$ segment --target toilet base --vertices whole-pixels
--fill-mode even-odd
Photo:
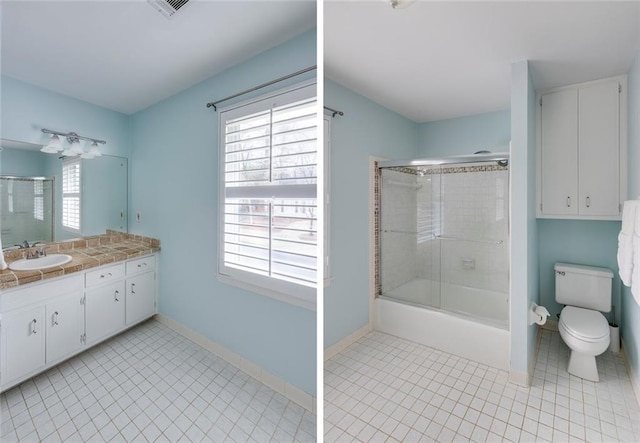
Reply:
[[[598,373],[595,356],[574,351],[572,351],[570,357],[567,371],[571,374],[584,379],[596,382],[599,382],[599,378]]]

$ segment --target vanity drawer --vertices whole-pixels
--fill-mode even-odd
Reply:
[[[123,279],[125,269],[124,264],[120,264],[111,266],[99,269],[92,271],[87,271],[85,279],[85,286],[90,287],[100,285],[106,283],[115,281]]]
[[[155,256],[148,256],[138,259],[132,260],[126,263],[126,274],[129,275],[135,274],[148,271],[155,270]]]

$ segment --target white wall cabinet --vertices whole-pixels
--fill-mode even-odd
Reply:
[[[156,314],[156,260],[154,255],[77,273],[0,292],[0,392],[5,390],[94,345]]]
[[[539,94],[538,135],[537,216],[541,218],[561,218],[607,220],[620,220],[622,204],[626,197],[626,77],[617,77],[557,89]]]

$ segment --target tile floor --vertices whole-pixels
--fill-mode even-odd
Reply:
[[[0,395],[0,441],[117,442],[213,441],[218,442],[314,442],[316,430],[315,416],[258,381],[154,320],[150,320]]]
[[[542,331],[532,387],[526,388],[509,383],[507,373],[469,360],[378,332],[371,333],[328,361],[325,367],[324,429],[326,442],[415,442],[419,441],[502,442],[629,442],[640,441],[640,412],[622,356],[608,351],[598,358],[600,382],[594,383],[569,375],[565,370],[570,353],[556,332]]]

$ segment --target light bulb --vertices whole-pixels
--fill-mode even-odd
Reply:
[[[80,155],[84,154],[84,152],[80,144],[79,140],[74,140],[71,144],[69,151],[70,151],[72,155]]]
[[[92,157],[90,158],[97,157],[98,157],[102,155],[100,151],[99,150],[98,145],[96,141],[93,141],[90,148],[88,152]]]
[[[48,145],[43,147],[40,152],[51,153],[56,153],[63,150],[62,145],[61,147],[61,142],[57,134],[52,134],[51,139]]]

